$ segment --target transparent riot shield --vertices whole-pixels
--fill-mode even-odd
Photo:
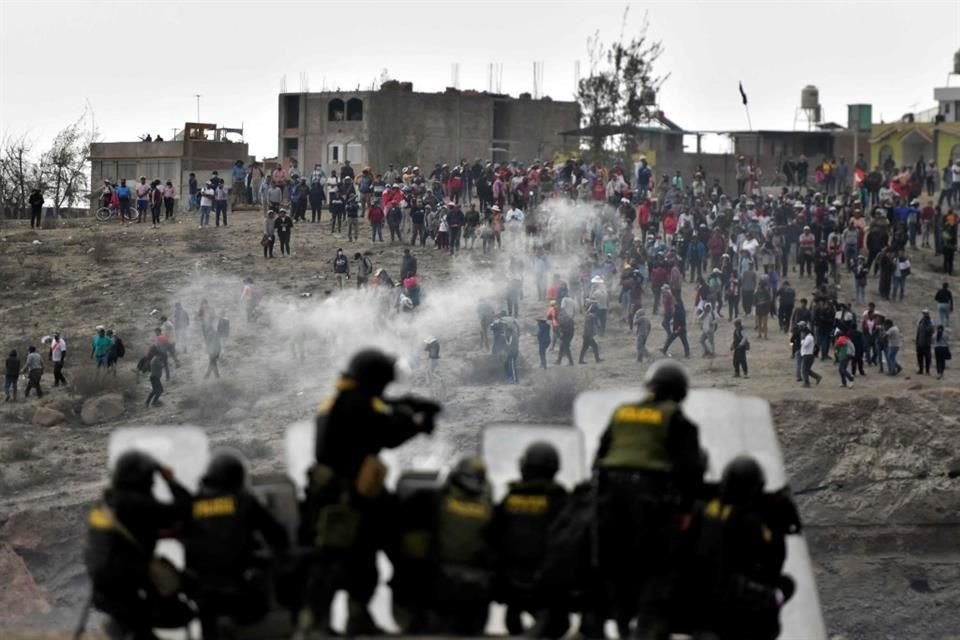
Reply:
[[[709,389],[693,389],[683,404],[683,412],[699,426],[701,446],[708,451],[709,465],[705,480],[719,482],[724,466],[737,456],[744,454],[754,457],[763,468],[766,478],[766,492],[778,491],[787,484],[785,466],[773,423],[769,403],[761,398],[738,395],[728,391]],[[808,548],[802,535],[787,536],[787,557],[784,572],[793,577],[797,584],[797,591],[781,612],[782,631],[779,640],[826,640],[827,636],[821,610]],[[586,391],[577,396],[574,405],[574,423],[583,434],[588,464],[592,464],[600,439],[614,411],[620,404],[641,399],[643,395],[641,388]]]
[[[128,451],[137,450],[149,454],[161,464],[170,468],[176,480],[192,493],[196,492],[210,459],[209,440],[204,430],[198,427],[186,426],[158,426],[154,427],[123,427],[112,431],[108,446],[108,468],[111,473],[118,458]],[[155,555],[167,558],[176,566],[183,569],[185,562],[183,545],[178,541],[166,539],[158,541]],[[173,499],[164,481],[155,475],[153,491],[156,498],[163,502],[169,502]]]
[[[560,455],[560,468],[556,478],[558,483],[570,489],[588,476],[585,457],[583,433],[570,426],[520,424],[504,423],[484,426],[481,442],[481,455],[487,466],[488,478],[493,490],[495,500],[499,500],[505,495],[508,483],[520,478],[519,462],[526,448],[534,442],[545,441],[556,447]]]
[[[178,482],[192,492],[196,491],[210,459],[209,439],[202,428],[189,426],[158,426],[154,427],[124,427],[114,430],[111,434],[108,446],[108,468],[111,473],[118,458],[127,451],[136,450],[149,454],[161,464],[170,468]],[[154,486],[154,492],[158,500],[169,501],[171,497],[165,484],[157,477]]]

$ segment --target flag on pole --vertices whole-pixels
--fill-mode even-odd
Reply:
[[[741,95],[742,99],[742,103],[746,106],[748,103],[747,96],[745,92],[741,81],[739,84],[739,91]]]

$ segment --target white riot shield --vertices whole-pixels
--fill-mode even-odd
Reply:
[[[488,479],[493,489],[494,498],[498,501],[505,495],[508,483],[520,478],[519,462],[526,448],[534,442],[545,441],[557,448],[560,456],[560,468],[555,481],[569,489],[588,477],[582,432],[570,426],[518,424],[496,424],[484,427],[481,442],[481,455],[487,466]]]
[[[772,492],[780,489],[787,484],[784,462],[774,428],[769,404],[761,398],[739,395],[726,391],[710,389],[692,389],[683,404],[683,412],[699,426],[701,446],[708,451],[709,463],[706,480],[719,482],[724,466],[738,455],[747,454],[755,458],[762,467],[766,477],[766,490]],[[782,631],[779,640],[827,640],[808,547],[803,536],[787,536],[787,558],[784,571],[796,580],[797,592],[781,612]],[[641,399],[644,393],[640,388],[583,392],[574,402],[574,423],[584,434],[588,465],[592,464],[600,439],[614,411],[620,404]]]
[[[188,426],[159,426],[155,427],[124,427],[114,430],[111,434],[108,447],[108,467],[111,472],[118,458],[127,451],[136,450],[149,454],[161,464],[170,468],[178,482],[192,492],[196,491],[210,459],[209,439],[202,428]],[[158,479],[154,486],[154,493],[159,500],[170,501],[170,496],[165,484]]]
[[[176,480],[188,490],[195,493],[210,459],[209,439],[203,429],[190,426],[160,426],[156,427],[124,427],[114,430],[111,434],[108,446],[108,467],[111,472],[118,458],[128,451],[137,450],[149,454],[161,464],[171,469]],[[182,545],[177,540],[159,540],[154,554],[167,558],[178,568],[184,568],[184,553]],[[158,501],[169,502],[172,498],[168,488],[159,476],[155,476],[153,492]]]

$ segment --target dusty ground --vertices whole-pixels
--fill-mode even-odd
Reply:
[[[49,389],[53,375],[46,374],[44,404],[66,413],[66,423],[47,428],[30,425],[35,400],[0,407],[0,574],[13,577],[0,593],[0,630],[64,629],[72,625],[87,590],[81,562],[84,510],[102,487],[107,434],[119,424],[201,424],[215,443],[228,443],[246,452],[258,472],[281,470],[283,427],[311,414],[342,362],[342,352],[358,341],[390,341],[409,334],[416,350],[424,333],[436,334],[444,344],[439,380],[428,386],[422,372],[415,372],[407,383],[444,400],[446,407],[435,454],[447,456],[475,445],[478,426],[493,421],[565,421],[577,389],[637,385],[645,366],[635,364],[631,340],[614,307],[601,348],[605,363],[538,371],[534,338],[522,344],[521,384],[516,388],[500,382],[499,366],[477,348],[474,310],[477,294],[500,274],[506,258],[482,259],[477,249],[454,259],[433,250],[416,250],[426,293],[446,289],[415,327],[369,326],[337,302],[318,303],[334,285],[330,266],[335,248],[373,251],[374,262],[397,275],[402,247],[361,241],[351,245],[324,226],[297,226],[293,239],[294,258],[264,261],[259,246],[260,214],[251,211],[234,213],[229,228],[199,230],[185,220],[152,231],[148,226],[72,221],[59,229],[32,232],[22,223],[2,221],[0,233],[0,348],[21,350],[59,328],[72,346],[65,373],[72,383],[67,389]],[[957,372],[948,370],[945,381],[913,375],[912,349],[903,349],[904,375],[894,380],[869,369],[852,390],[840,388],[837,374],[825,363],[817,364],[825,382],[810,391],[796,386],[786,336],[772,331],[768,342],[751,337],[750,379],[732,379],[729,359],[703,360],[695,343],[689,365],[696,384],[760,395],[772,401],[794,489],[842,481],[843,485],[800,497],[830,632],[853,638],[944,638],[960,629],[960,548],[955,544],[960,518],[958,482],[934,477],[960,465],[956,431],[959,414]],[[205,362],[196,339],[168,386],[163,409],[146,411],[141,404],[148,385],[131,372],[160,314],[181,299],[192,313],[201,296],[229,314],[233,329],[220,381],[202,381]],[[117,379],[98,384],[87,370],[92,327],[100,323],[119,329],[129,351]],[[909,338],[920,307],[934,307],[932,296],[941,279],[926,268],[931,253],[916,254],[905,303],[885,304]],[[78,415],[84,398],[109,389],[125,394],[123,418],[104,425],[84,426]],[[247,326],[238,302],[241,278],[250,275],[267,294],[268,314]],[[306,340],[306,362],[290,359],[287,329],[296,322],[295,302],[322,326]],[[522,307],[525,330],[542,310],[530,284]],[[716,342],[721,349],[729,343],[730,324],[723,322]],[[659,347],[664,334],[656,325],[649,344]],[[873,481],[924,473],[928,479]],[[809,281],[793,279],[801,295],[809,292]],[[468,282],[455,290],[448,282]]]

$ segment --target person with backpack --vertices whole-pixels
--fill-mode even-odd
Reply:
[[[117,374],[117,367],[119,360],[125,356],[125,346],[117,331],[111,329],[106,332],[107,337],[112,341],[107,356],[107,369],[112,372],[115,378]]]
[[[369,278],[373,271],[373,265],[371,260],[368,255],[357,252],[354,257],[354,260],[358,262],[357,272],[356,276],[357,282],[357,289],[363,288],[367,285]]]
[[[338,248],[333,263],[333,270],[338,288],[342,290],[344,287],[344,281],[350,278],[349,261],[344,253],[342,248]]]

